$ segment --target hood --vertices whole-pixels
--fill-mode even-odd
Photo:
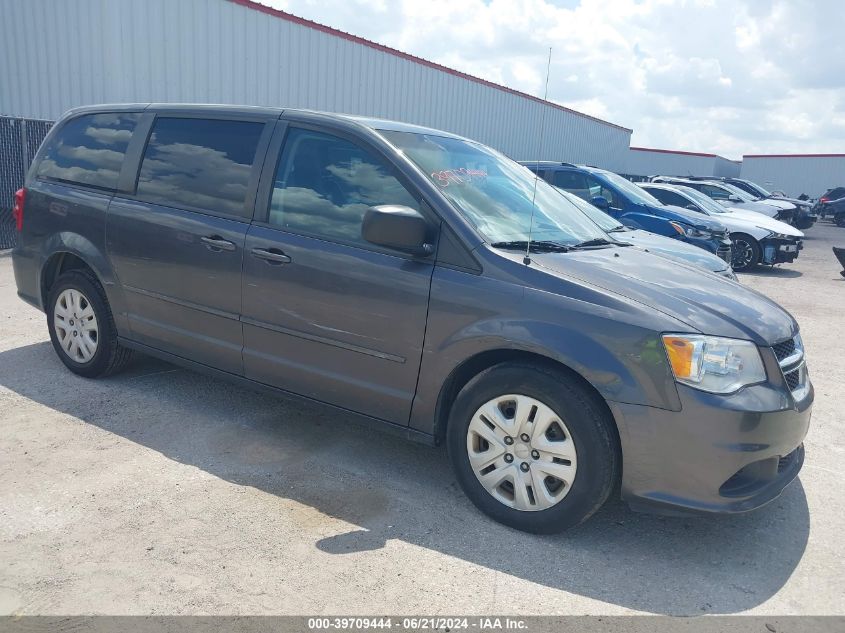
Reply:
[[[717,233],[726,231],[726,227],[714,217],[672,205],[665,205],[658,207],[647,207],[662,216],[669,216],[674,215],[676,220],[684,222],[697,228],[706,230]]]
[[[797,208],[795,204],[782,198],[762,198],[754,202],[757,202],[777,207],[778,208],[786,210],[794,210]]]
[[[770,299],[738,283],[710,273],[630,247],[609,247],[557,253],[544,253],[532,254],[532,261],[552,275],[566,279],[572,279],[609,291],[686,323],[691,329],[705,334],[750,340],[762,346],[769,346],[792,336],[797,332],[797,324],[790,314]]]
[[[811,202],[799,200],[794,198],[790,198],[781,196],[771,196],[764,199],[765,201],[774,200],[780,200],[785,201],[799,208],[804,208],[808,209],[813,206]]]
[[[723,219],[731,231],[735,231],[743,225],[748,225],[764,229],[776,233],[798,238],[804,238],[803,232],[789,224],[753,211],[747,211],[740,209],[731,209],[729,213],[718,216]],[[739,227],[733,228],[736,223]]]
[[[728,208],[736,210],[737,209],[756,212],[767,216],[773,218],[778,214],[781,209],[778,207],[760,202],[728,202],[723,204]]]
[[[676,239],[666,237],[638,229],[629,229],[624,232],[614,233],[619,239],[649,252],[704,268],[708,271],[720,273],[728,269],[728,264],[717,256],[699,247],[688,244]]]

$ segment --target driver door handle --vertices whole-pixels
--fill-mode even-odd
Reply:
[[[251,251],[252,256],[265,261],[269,264],[285,264],[291,262],[291,258],[279,249],[275,248],[264,249],[260,248],[253,248]]]
[[[225,239],[217,235],[210,236],[205,236],[200,238],[200,241],[204,243],[211,251],[235,251],[236,247],[235,243]]]

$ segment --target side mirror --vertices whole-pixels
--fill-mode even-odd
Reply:
[[[727,199],[728,201],[737,203],[742,202],[741,198],[735,195],[729,195]]]
[[[427,242],[428,223],[418,211],[407,206],[393,205],[382,205],[369,208],[364,215],[361,231],[363,239],[373,244],[420,256],[430,255],[433,251],[433,245]]]
[[[603,211],[607,212],[610,208],[610,204],[608,200],[603,196],[595,196],[590,199],[590,203],[594,206]]]

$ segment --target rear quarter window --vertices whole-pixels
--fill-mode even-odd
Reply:
[[[140,115],[136,113],[99,113],[79,116],[66,122],[51,141],[36,171],[36,177],[111,190],[116,189],[126,150]]]

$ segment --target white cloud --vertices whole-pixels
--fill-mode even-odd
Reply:
[[[490,0],[443,0],[387,2],[383,0],[320,2],[313,0],[265,0],[266,4],[531,94],[542,95],[548,46],[554,47],[548,98],[559,103],[634,129],[633,145],[715,152],[734,158],[746,153],[779,152],[845,152],[845,42],[838,27],[845,17],[842,0],[777,0],[769,3],[752,0]]]

